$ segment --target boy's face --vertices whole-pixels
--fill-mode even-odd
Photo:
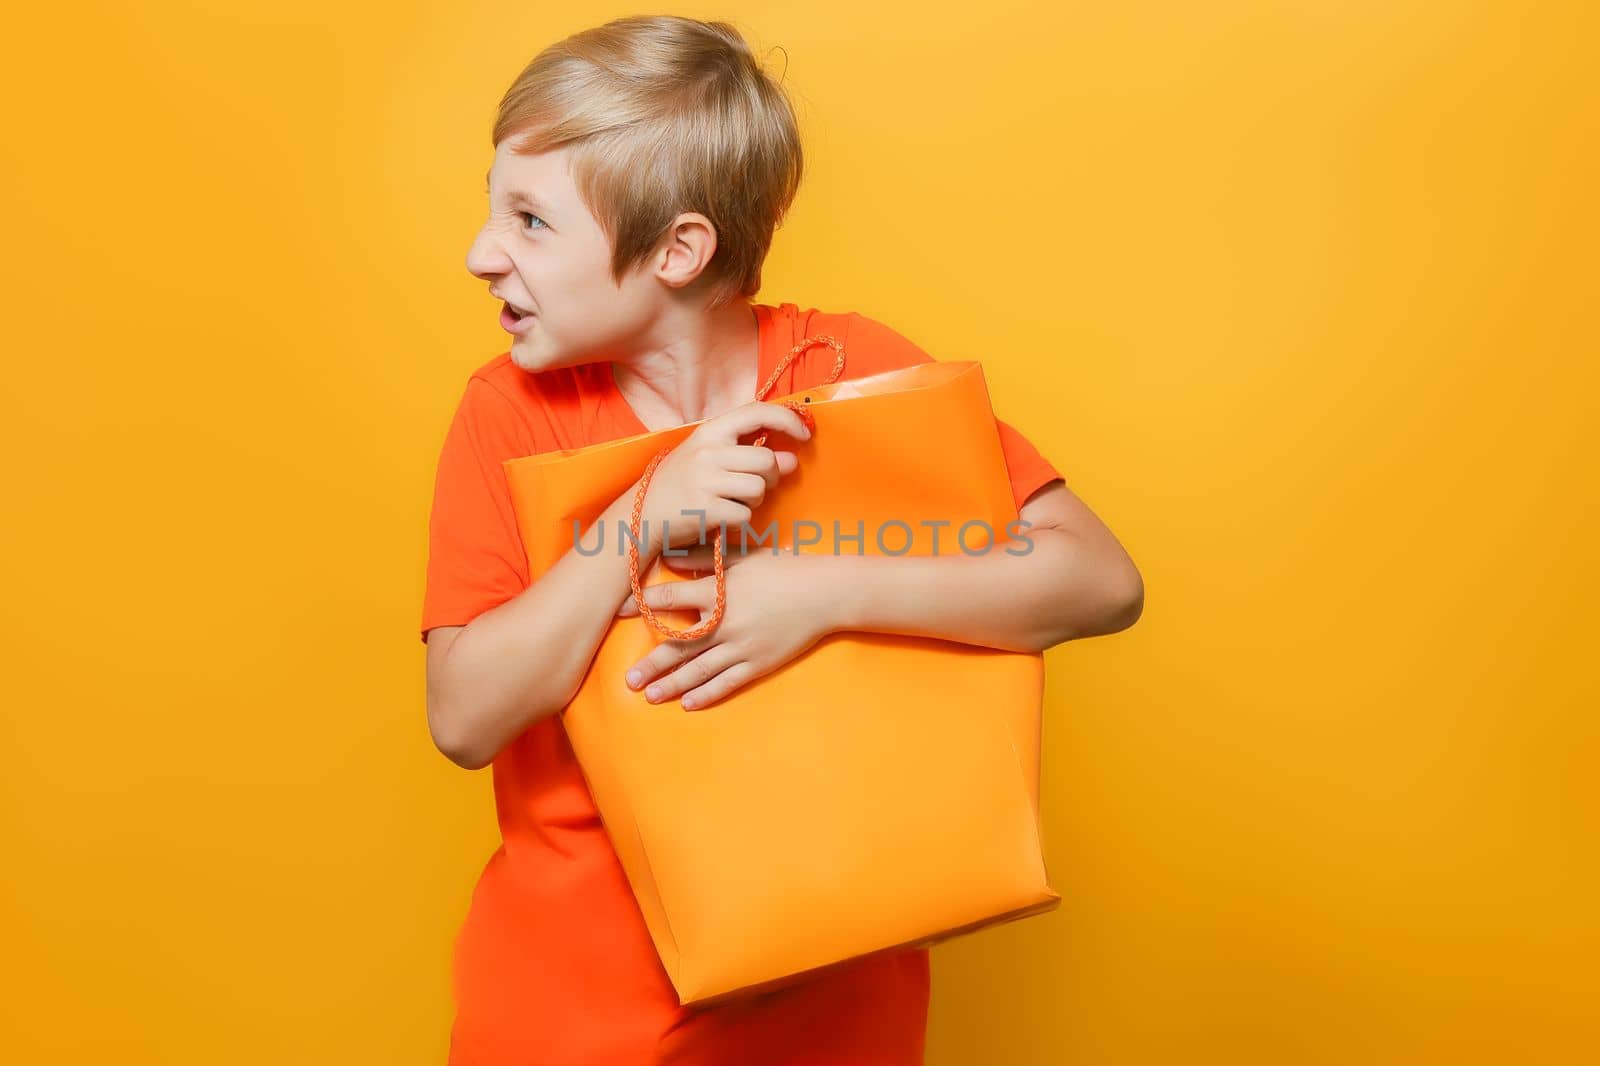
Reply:
[[[592,362],[622,360],[647,332],[665,297],[647,262],[629,273],[619,285],[611,279],[609,240],[580,198],[570,174],[568,153],[564,148],[531,156],[511,154],[511,138],[499,145],[488,175],[489,214],[465,258],[468,271],[489,283],[490,291],[511,308],[499,307],[501,325],[511,334],[510,358],[524,370],[533,371]]]

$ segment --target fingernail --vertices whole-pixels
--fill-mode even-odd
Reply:
[[[697,703],[695,699],[686,695],[681,701],[682,706],[686,709],[691,709],[697,705]]]
[[[659,686],[653,685],[646,689],[646,695],[649,700],[653,702],[659,700],[661,696],[661,691]]]
[[[641,672],[636,669],[627,672],[626,677],[627,684],[631,687],[637,687],[641,679]]]

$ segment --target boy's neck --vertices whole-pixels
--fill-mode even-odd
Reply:
[[[762,382],[756,380],[759,364],[759,319],[751,302],[738,300],[711,313],[690,313],[662,322],[656,341],[643,353],[628,360],[611,362],[611,373],[619,391],[639,419],[651,432],[712,418],[753,399]]]

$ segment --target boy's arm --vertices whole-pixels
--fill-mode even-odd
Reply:
[[[1037,651],[1071,639],[1114,632],[1132,625],[1142,612],[1143,586],[1139,572],[1112,533],[1060,479],[1060,474],[1016,428],[997,418],[997,428],[1019,507],[1019,518],[1032,524],[1021,531],[1034,545],[1027,555],[1009,555],[1028,546],[1009,542],[1004,530],[996,530],[995,545],[984,555],[967,555],[954,543],[955,529],[941,530],[939,556],[838,556],[835,629],[900,632],[1007,649]],[[847,338],[862,373],[935,361],[919,345],[877,319],[854,313]]]
[[[1032,495],[1018,513],[1028,523],[1012,541],[999,529],[988,552],[968,554],[953,542],[948,549],[942,541],[937,556],[836,556],[828,568],[835,608],[831,629],[888,632],[933,637],[1008,650],[1038,652],[1065,641],[1115,632],[1133,625],[1143,611],[1143,577],[1112,533],[1063,482],[1053,481]]]
[[[429,527],[427,576],[420,628],[425,642],[427,723],[434,745],[450,760],[472,770],[486,765],[525,728],[569,703],[596,651],[612,613],[629,590],[626,555],[615,552],[579,553],[572,549],[537,581],[532,581],[503,465],[506,459],[535,453],[551,443],[507,392],[476,373],[468,381],[440,449]],[[601,517],[613,531],[631,513],[631,487]],[[655,555],[641,546],[641,559]]]
[[[474,618],[466,626],[439,626],[428,631],[427,672],[428,724],[436,746],[454,763],[471,770],[486,766],[511,741],[532,723],[565,707],[574,696],[622,600],[631,592],[627,553],[603,550],[586,556],[573,546],[548,570],[521,593]],[[628,523],[637,480],[596,519],[608,532]],[[654,533],[640,548],[641,568],[647,567],[659,547]],[[594,543],[593,524],[582,532],[581,543]]]

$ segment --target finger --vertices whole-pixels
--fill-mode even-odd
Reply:
[[[662,562],[676,570],[691,571],[714,571],[714,554],[710,547],[696,547],[687,550],[686,554],[680,556],[676,554],[669,555],[664,553],[660,556]],[[725,565],[731,561],[731,554],[725,553]]]
[[[753,445],[733,445],[719,452],[716,458],[724,469],[759,474],[769,478],[769,485],[775,482],[775,475],[790,472],[798,466],[798,458],[794,452]]]
[[[635,597],[630,589],[630,591],[622,602],[617,612],[617,617],[636,617],[640,614]],[[660,610],[660,608],[656,608],[652,606],[652,610]]]
[[[642,587],[644,604],[653,611],[703,611],[710,610],[714,603],[715,595],[714,578],[678,581],[670,581]],[[631,614],[637,613],[634,597],[630,595],[619,614],[626,610]]]
[[[738,438],[756,433],[763,429],[779,431],[801,441],[810,439],[811,433],[797,413],[785,406],[761,401],[753,401],[742,405],[716,419],[719,434],[730,443],[738,443]]]
[[[714,634],[691,641],[666,641],[660,644],[626,671],[624,677],[625,682],[631,689],[645,688],[663,674],[674,669],[718,642]]]
[[[683,695],[681,702],[685,709],[697,709],[726,698],[757,675],[754,665],[747,661],[739,661],[723,670],[706,683],[691,690]]]
[[[736,665],[739,660],[738,654],[728,644],[720,643],[692,657],[647,687],[645,692],[646,698],[652,702],[661,702],[675,698],[682,693],[705,685],[725,670]]]
[[[713,490],[721,497],[753,505],[762,501],[770,483],[759,473],[727,472],[717,478]]]
[[[715,558],[711,548],[697,548],[691,549],[691,554],[681,557],[662,555],[662,560],[675,572],[698,575],[715,574]],[[723,556],[724,571],[729,570],[760,549],[750,547],[742,537],[735,538],[731,529],[729,538],[725,545]],[[714,579],[712,585],[713,589],[711,601],[701,610],[709,610],[714,603]]]
[[[716,451],[715,461],[726,470],[760,474],[772,465],[773,449],[763,446],[734,444],[721,447]]]
[[[636,597],[631,591],[616,612],[619,618],[631,618],[638,613],[638,600],[645,599],[645,606],[654,611],[701,610],[698,604],[689,601],[697,598],[693,591],[677,591],[677,586],[694,583],[690,581],[664,581],[658,584],[645,584],[642,597]]]
[[[725,470],[761,477],[763,483],[762,494],[763,499],[775,489],[781,477],[797,468],[799,458],[792,452],[775,450],[764,446],[746,445],[734,445],[721,450],[715,458]]]
[[[758,454],[740,459],[746,466],[759,465],[753,472],[761,475],[766,483],[766,489],[769,493],[775,488],[781,476],[792,472],[798,467],[798,458],[793,452],[752,446],[740,446],[740,450],[747,450]]]

